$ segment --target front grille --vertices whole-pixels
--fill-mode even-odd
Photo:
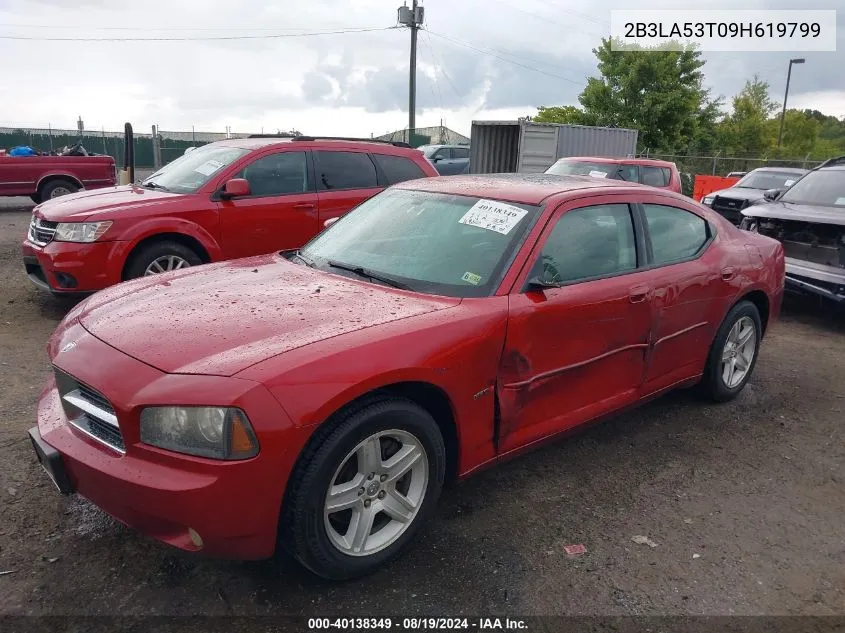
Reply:
[[[58,223],[45,220],[33,214],[29,228],[28,237],[30,241],[40,246],[44,246],[53,240]]]
[[[57,386],[61,399],[61,403],[70,424],[92,438],[121,453],[125,453],[125,444],[114,408],[105,396],[58,369],[54,368]]]
[[[748,206],[748,201],[746,200],[716,196],[713,201],[711,208],[735,224],[739,224],[742,218],[741,210]]]

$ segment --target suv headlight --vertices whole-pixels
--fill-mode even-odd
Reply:
[[[713,201],[715,196],[705,196],[701,201],[701,203],[707,206],[712,206]]]
[[[101,222],[67,223],[59,223],[56,228],[54,240],[58,241],[88,243],[98,240],[108,229],[112,225],[112,221],[103,221]]]
[[[245,413],[238,408],[182,406],[156,406],[142,409],[140,420],[140,439],[144,443],[171,451],[204,457],[225,460],[239,460],[251,458],[258,454],[258,443],[252,428]]]

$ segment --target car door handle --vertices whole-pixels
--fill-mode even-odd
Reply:
[[[732,280],[735,276],[736,273],[734,267],[724,267],[721,272],[721,276],[723,280],[728,281]]]
[[[631,303],[638,303],[644,301],[648,296],[650,288],[646,286],[637,286],[630,289],[629,298]]]
[[[302,203],[298,203],[293,205],[294,210],[295,209],[314,209],[316,205],[313,203],[308,202],[304,202]]]

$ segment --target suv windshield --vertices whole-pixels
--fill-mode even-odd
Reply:
[[[791,203],[839,207],[845,209],[845,170],[839,169],[824,169],[810,172],[783,194],[779,201]]]
[[[546,174],[559,175],[584,175],[598,177],[607,177],[614,173],[620,167],[615,163],[593,162],[562,160],[557,162],[547,169]]]
[[[244,149],[210,144],[198,148],[166,165],[143,181],[141,185],[179,193],[194,193],[222,169],[250,151]]]
[[[417,149],[423,152],[423,153],[426,158],[430,158],[436,153],[440,146],[421,146],[417,148]]]
[[[341,274],[358,271],[360,277],[394,282],[415,291],[457,297],[489,296],[497,287],[527,231],[539,215],[539,207],[466,196],[399,189],[389,189],[363,203],[315,238],[300,251],[303,259],[322,269]]]
[[[801,177],[801,174],[769,171],[752,171],[735,184],[734,187],[739,188],[750,188],[763,190],[772,189],[776,189],[790,186]]]

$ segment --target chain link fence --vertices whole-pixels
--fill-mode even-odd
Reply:
[[[733,156],[720,153],[710,156],[682,154],[656,154],[647,152],[639,156],[645,158],[651,158],[673,162],[678,166],[679,171],[692,174],[724,176],[732,172],[747,172],[760,167],[784,167],[810,169],[821,164],[821,160],[810,160],[809,156],[801,157],[772,159],[767,157]]]

